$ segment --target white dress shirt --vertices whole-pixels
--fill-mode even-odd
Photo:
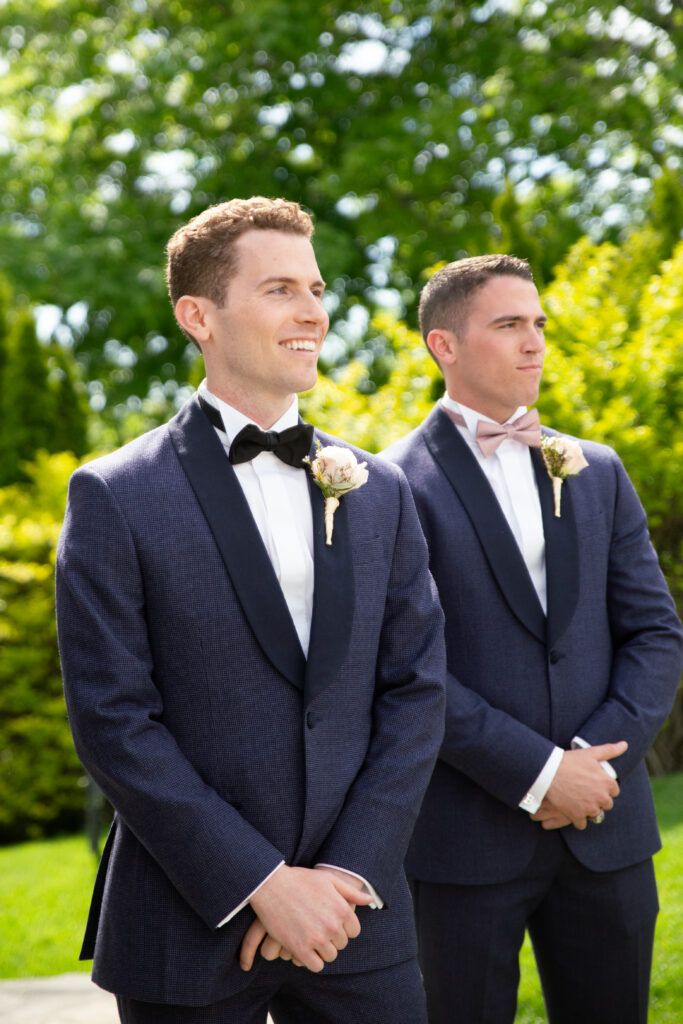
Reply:
[[[263,451],[250,461],[233,466],[281,587],[304,654],[308,653],[312,615],[314,576],[312,511],[305,472],[283,462],[273,452]],[[255,422],[209,392],[204,381],[199,388],[203,399],[218,408],[226,430],[215,429],[227,454],[235,437],[246,425]],[[268,429],[282,431],[299,424],[297,397],[279,420]]]
[[[313,535],[312,512],[307,477],[303,470],[288,465],[271,452],[264,451],[248,462],[233,466],[280,585],[304,654],[308,654],[312,616],[314,583]],[[232,442],[241,429],[254,421],[212,394],[203,380],[198,389],[204,400],[219,410],[225,430],[215,429],[227,455]],[[280,432],[299,423],[298,401],[295,395],[289,408],[269,429]],[[359,879],[373,898],[372,908],[382,908],[383,901],[368,882],[354,872],[332,865],[318,865],[322,867],[333,867]],[[271,872],[247,898],[221,921],[221,927],[237,914],[274,872]],[[283,860],[274,871],[283,865]]]

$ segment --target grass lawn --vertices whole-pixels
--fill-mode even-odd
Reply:
[[[78,964],[78,955],[96,869],[95,859],[84,837],[79,836],[0,848],[0,979],[49,975],[89,969],[89,964]]]
[[[77,959],[95,872],[95,862],[83,837],[72,837],[0,848],[0,979],[57,974],[77,970],[89,970],[89,964],[81,964]],[[655,859],[661,907],[656,940],[652,984],[650,1024],[680,1024],[683,1020],[683,773],[676,776],[652,780],[665,849]],[[544,1024],[546,1019],[531,950],[527,940],[522,955],[522,978],[516,1024]]]
[[[649,1024],[681,1024],[683,1020],[683,773],[673,776],[652,780],[664,848],[654,859],[658,883],[660,907],[655,944],[650,1005]],[[522,953],[522,976],[517,1014],[514,1024],[545,1024],[546,1017],[531,947],[527,936]]]

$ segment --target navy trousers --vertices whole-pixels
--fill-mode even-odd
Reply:
[[[550,1024],[646,1024],[654,931],[658,904],[652,859],[618,871],[600,873],[587,870],[571,854],[557,831],[544,833],[535,856],[523,874],[509,882],[494,885],[464,886],[412,881],[420,957],[427,997],[429,1024],[514,1024],[519,980],[519,953],[527,928],[532,941]]]
[[[192,1007],[148,1003],[117,996],[119,1014],[122,1024],[265,1024],[269,1011],[276,1024],[413,1024],[427,1024],[425,997],[417,961],[413,959],[387,968],[356,974],[316,974],[280,960],[274,962],[239,993],[221,1002],[201,1007]]]

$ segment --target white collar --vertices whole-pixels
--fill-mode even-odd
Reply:
[[[475,439],[478,420],[483,420],[494,423],[498,422],[489,417],[458,402],[446,393],[442,397],[441,401],[444,406],[454,412],[459,413],[463,416],[469,433]],[[505,422],[509,424],[527,411],[527,407],[521,405],[514,412]]]
[[[228,443],[230,445],[241,429],[248,424],[254,424],[262,429],[255,421],[242,413],[209,391],[205,379],[198,386],[198,391],[207,402],[217,408],[222,418]],[[298,397],[294,395],[292,402],[285,412],[269,429],[276,431],[281,431],[298,424],[299,420],[298,407]]]

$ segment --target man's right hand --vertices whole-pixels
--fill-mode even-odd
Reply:
[[[349,941],[360,933],[360,926],[355,911],[356,905],[366,905],[372,902],[372,896],[335,872],[282,865],[252,896],[250,902],[263,928],[272,941],[264,950],[267,958],[274,960],[278,946],[289,952],[294,960],[314,972],[322,971],[325,962],[332,962]],[[240,954],[240,963],[244,970],[250,970],[257,949],[263,935],[258,927],[252,926],[245,937]]]
[[[609,761],[623,754],[629,745],[624,741],[565,751],[555,776],[548,790],[541,809],[532,818],[542,821],[546,828],[557,827],[563,820],[581,830],[585,829],[589,818],[595,818],[601,810],[608,811],[613,805],[613,799],[620,793],[618,783],[607,774],[600,764],[601,761]]]

